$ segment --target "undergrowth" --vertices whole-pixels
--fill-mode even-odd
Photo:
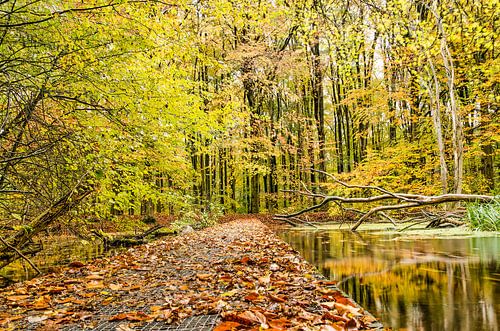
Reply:
[[[469,223],[470,227],[475,230],[490,231],[500,231],[500,200],[496,199],[493,203],[474,203],[468,204],[467,209],[467,214],[466,218]]]
[[[189,226],[196,230],[201,229],[215,225],[220,217],[223,215],[223,207],[218,204],[211,203],[203,210],[197,210],[193,209],[186,211],[182,214],[180,218],[172,223],[172,230],[179,231],[188,226]]]

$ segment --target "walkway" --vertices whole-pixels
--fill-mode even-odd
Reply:
[[[257,220],[237,220],[207,229],[132,248],[117,256],[96,260],[80,268],[71,268],[12,286],[0,292],[0,329],[43,330],[182,330],[256,330],[260,328],[274,330],[311,330],[376,329],[381,327],[370,315],[341,293],[332,283],[324,279],[287,244],[275,236],[270,229]]]

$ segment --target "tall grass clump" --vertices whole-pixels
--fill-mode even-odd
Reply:
[[[496,199],[494,202],[488,203],[472,203],[467,205],[467,214],[466,218],[469,223],[470,227],[475,230],[490,231],[500,231],[500,199]]]

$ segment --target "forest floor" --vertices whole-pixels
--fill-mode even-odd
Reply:
[[[335,287],[334,283],[325,279],[291,247],[280,239],[263,223],[255,219],[237,219],[199,231],[160,240],[132,248],[115,256],[95,260],[85,265],[77,263],[60,271],[13,285],[0,291],[0,330],[79,330],[83,329],[106,330],[263,330],[368,330],[382,328],[373,317]]]

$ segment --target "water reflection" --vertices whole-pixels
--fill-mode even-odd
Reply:
[[[64,266],[71,262],[78,261],[86,261],[106,254],[103,246],[101,242],[87,242],[71,237],[58,237],[54,240],[47,241],[43,243],[44,250],[43,250],[30,259],[43,273],[45,273],[57,270],[58,266]],[[37,274],[26,261],[20,259],[15,262],[0,270],[0,287],[4,287],[14,282],[21,281],[33,278]]]
[[[348,293],[359,303],[379,318],[385,325],[394,329],[421,330],[498,330],[500,326],[500,237],[481,237],[409,239],[395,235],[377,234],[373,232],[353,233],[349,231],[332,230],[326,231],[292,231],[283,234],[284,239],[291,243],[307,260],[316,265],[323,274],[331,279],[339,281],[339,286]]]

